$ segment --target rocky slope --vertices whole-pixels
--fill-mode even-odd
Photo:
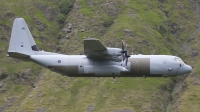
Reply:
[[[55,111],[80,112],[78,111],[99,112],[103,112],[107,111],[118,112],[157,111],[168,112],[181,111],[179,112],[198,111],[200,106],[199,99],[199,62],[197,61],[199,57],[198,53],[199,49],[199,23],[200,19],[199,8],[199,1],[191,0],[158,0],[160,1],[130,0],[64,0],[50,1],[28,0],[24,1],[20,0],[16,1],[12,0],[8,1],[2,0],[0,6],[0,26],[1,30],[0,39],[0,58],[1,56],[0,65],[0,111],[37,111],[35,112]],[[122,38],[128,46],[129,53],[138,54],[167,54],[180,56],[186,63],[191,64],[194,68],[193,73],[181,77],[169,78],[118,78],[114,79],[110,78],[71,78],[54,73],[30,62],[23,62],[19,60],[6,57],[6,53],[13,21],[15,17],[24,17],[34,37],[36,42],[40,49],[67,54],[78,54],[83,53],[83,39],[90,37],[99,38],[106,46],[115,47],[121,47]]]

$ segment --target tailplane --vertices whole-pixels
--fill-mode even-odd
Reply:
[[[12,30],[10,41],[8,52],[8,55],[11,57],[18,58],[22,58],[29,57],[29,56],[34,54],[35,51],[39,51],[39,50],[36,45],[36,44],[32,36],[24,19],[22,18],[16,18],[14,21],[13,25]]]

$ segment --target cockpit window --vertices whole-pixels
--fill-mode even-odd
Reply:
[[[183,61],[179,58],[174,58],[174,61],[181,62]]]

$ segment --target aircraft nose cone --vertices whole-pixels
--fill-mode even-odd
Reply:
[[[190,65],[186,65],[185,70],[186,73],[190,73],[192,71],[192,67]]]

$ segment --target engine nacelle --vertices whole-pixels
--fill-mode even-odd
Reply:
[[[121,62],[122,61],[122,57],[120,56],[106,56],[103,58],[117,62]]]
[[[116,48],[107,48],[107,50],[99,53],[105,55],[103,57],[106,59],[111,60],[117,62],[121,62],[122,61],[121,50],[122,49]]]
[[[106,48],[108,49],[102,52],[100,52],[101,54],[113,56],[121,56],[121,49],[117,48]]]

